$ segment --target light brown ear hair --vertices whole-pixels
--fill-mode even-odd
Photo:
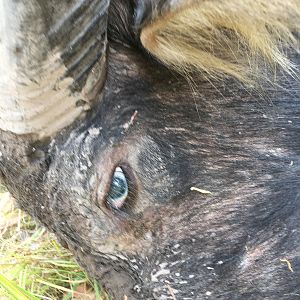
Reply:
[[[300,33],[300,0],[202,0],[186,1],[181,1],[187,3],[157,17],[142,29],[140,38],[143,45],[148,51],[164,64],[183,74],[200,71],[212,77],[219,78],[226,76],[232,76],[246,84],[251,84],[262,77],[262,69],[267,65],[275,69],[279,66],[291,74],[295,74],[295,67],[284,52],[290,47],[298,50],[299,42],[294,35]]]

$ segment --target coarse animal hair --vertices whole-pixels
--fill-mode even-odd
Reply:
[[[274,72],[278,66],[295,77],[297,73],[295,65],[287,57],[285,51],[292,48],[298,51],[299,47],[297,36],[300,30],[300,0],[294,0],[196,0],[179,2],[175,9],[155,15],[142,28],[140,38],[143,45],[151,54],[164,64],[180,73],[187,75],[193,72],[202,72],[206,76],[217,78],[229,76],[236,78],[247,85],[251,85],[261,79],[267,79],[265,70],[270,69]]]

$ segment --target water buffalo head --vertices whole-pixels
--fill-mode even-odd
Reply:
[[[3,180],[22,208],[35,217],[56,234],[60,241],[76,255],[78,261],[109,290],[115,299],[204,299],[295,299],[299,296],[300,276],[300,178],[299,84],[296,67],[299,62],[296,49],[298,41],[300,5],[298,0],[278,1],[193,1],[149,0],[145,1],[93,0],[79,1],[0,0],[0,51],[1,55],[0,90],[0,169]]]

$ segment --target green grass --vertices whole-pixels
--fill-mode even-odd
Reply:
[[[0,186],[0,299],[34,300],[39,299],[67,300],[71,299],[92,300],[102,300],[109,299],[104,293],[96,282],[89,279],[87,275],[75,262],[71,254],[60,246],[56,241],[54,236],[47,232],[45,228],[39,226],[27,215],[14,207],[14,202],[4,188]]]

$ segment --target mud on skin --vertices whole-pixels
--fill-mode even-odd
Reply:
[[[28,137],[1,131],[0,164],[2,178],[21,207],[54,232],[62,243],[74,253],[79,263],[109,291],[114,299],[123,299],[125,294],[129,299],[173,299],[172,293],[179,299],[300,299],[300,101],[299,81],[279,72],[276,85],[266,85],[255,90],[246,89],[234,79],[213,82],[199,76],[195,79],[196,93],[186,79],[164,67],[143,50],[138,41],[139,25],[151,16],[150,3],[136,1],[120,2],[116,0],[111,3],[108,27],[109,48],[107,53],[108,71],[103,94],[86,116],[63,130],[50,140],[33,141]],[[117,166],[122,168],[128,184],[129,194],[122,209],[114,209],[107,205],[107,197],[114,172]],[[213,192],[209,196],[190,190],[192,186]],[[299,56],[291,51],[290,57],[297,65],[300,61]],[[284,259],[291,263],[292,272],[288,267]]]

